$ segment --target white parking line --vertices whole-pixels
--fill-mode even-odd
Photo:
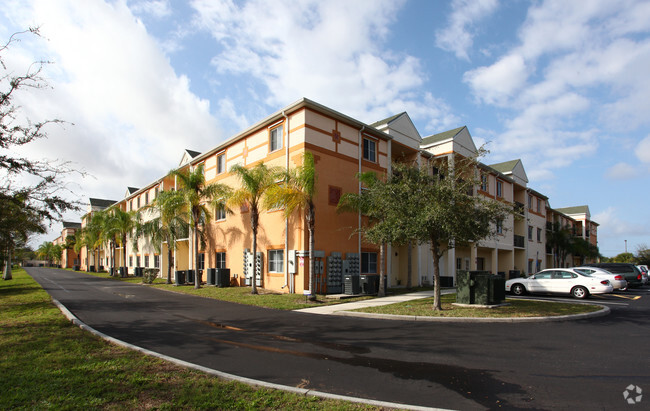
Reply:
[[[68,292],[71,292],[59,284],[52,280],[48,278],[44,277],[43,278],[66,292],[70,293]]]

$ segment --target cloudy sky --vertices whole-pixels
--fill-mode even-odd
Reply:
[[[19,74],[31,61],[50,60],[45,73],[51,87],[20,96],[25,112],[34,120],[59,117],[70,124],[49,128],[49,138],[25,149],[34,157],[73,161],[91,175],[74,188],[80,198],[122,199],[127,186],[144,186],[177,165],[185,148],[203,151],[304,96],[368,123],[406,110],[423,136],[466,125],[478,144],[486,143],[490,153],[484,162],[488,164],[521,158],[532,188],[549,196],[552,208],[589,204],[593,219],[599,223],[600,252],[609,257],[642,244],[650,245],[650,74],[650,1],[618,0],[543,1],[455,0],[448,1],[314,0],[188,1],[4,0],[0,15],[0,39],[31,26],[40,26],[43,38],[24,37],[3,55],[10,69]]]

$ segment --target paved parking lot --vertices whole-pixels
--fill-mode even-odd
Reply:
[[[73,272],[36,268],[27,270],[51,294],[83,321],[103,333],[144,348],[199,365],[256,380],[330,393],[415,406],[470,410],[481,409],[630,409],[624,394],[630,385],[650,392],[650,361],[646,352],[650,337],[650,294],[646,288],[590,299],[611,307],[611,314],[605,317],[549,323],[436,323],[352,318],[270,310],[166,292],[147,287],[97,278]]]

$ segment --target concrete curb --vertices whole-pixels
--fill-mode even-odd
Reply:
[[[500,318],[453,317],[438,317],[420,316],[384,314],[349,311],[336,311],[330,315],[336,315],[354,317],[393,320],[409,321],[432,322],[451,322],[474,323],[497,323],[544,322],[550,322],[578,320],[603,316],[610,314],[611,311],[609,307],[597,304],[593,304],[601,307],[601,310],[589,313],[576,314],[559,316],[537,317],[522,317]]]
[[[415,410],[421,410],[446,411],[445,409],[419,406],[388,402],[334,394],[261,381],[223,372],[185,361],[152,351],[126,342],[115,338],[98,331],[84,323],[80,320],[62,304],[57,300],[53,298],[52,301],[66,317],[70,321],[81,329],[112,343],[132,350],[170,362],[183,367],[199,371],[227,380],[237,381],[252,386],[281,390],[301,395],[318,397],[328,399],[339,400],[370,405],[385,408],[389,408]]]

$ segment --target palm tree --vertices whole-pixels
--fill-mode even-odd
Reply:
[[[253,261],[256,261],[257,244],[257,235],[259,224],[259,216],[261,211],[266,208],[263,199],[268,189],[276,184],[276,176],[278,172],[276,168],[269,168],[263,163],[259,163],[251,168],[246,168],[240,165],[236,165],[231,168],[231,172],[238,176],[242,186],[234,191],[228,198],[227,203],[233,207],[239,207],[248,206],[250,213],[251,228],[253,233],[253,242],[252,247],[253,257]],[[253,271],[252,287],[251,294],[257,294],[256,280],[254,270]]]
[[[157,216],[143,224],[139,224],[137,230],[137,235],[143,235],[149,239],[158,253],[162,253],[162,244],[166,242],[168,246],[167,250],[168,254],[167,280],[167,284],[171,284],[172,261],[173,251],[176,247],[176,239],[187,237],[189,225],[185,220],[183,213],[184,204],[182,197],[178,195],[173,191],[161,191],[152,203],[144,209],[153,209]]]
[[[305,218],[307,225],[309,237],[309,283],[310,299],[315,299],[315,292],[314,288],[315,280],[315,260],[313,257],[314,253],[315,239],[314,233],[315,229],[315,208],[314,199],[317,189],[317,176],[315,168],[314,157],[311,152],[305,152],[303,156],[303,163],[301,166],[287,170],[283,174],[283,183],[279,185],[272,185],[268,191],[265,201],[269,208],[284,207],[284,214],[287,219],[297,209],[301,209],[305,211]]]
[[[123,275],[128,275],[126,260],[127,256],[127,248],[126,246],[128,239],[133,233],[136,227],[138,217],[136,211],[125,211],[117,207],[110,209],[110,213],[107,219],[106,224],[105,238],[109,238],[116,239],[118,244],[121,246],[123,259],[122,260]]]
[[[180,186],[175,192],[175,195],[180,197],[184,205],[184,213],[187,219],[187,223],[193,228],[193,249],[196,273],[195,277],[195,288],[200,288],[199,265],[199,255],[198,251],[199,243],[199,238],[203,244],[205,240],[205,232],[201,228],[206,227],[212,216],[209,208],[206,203],[216,206],[224,201],[230,191],[229,187],[221,184],[206,184],[203,164],[199,164],[193,171],[187,169],[177,170],[172,170],[169,174],[170,177],[175,177]]]
[[[36,253],[39,258],[47,260],[48,264],[48,266],[51,265],[51,262],[54,255],[54,249],[55,245],[51,242],[47,241],[43,243],[42,243],[37,250]]]

